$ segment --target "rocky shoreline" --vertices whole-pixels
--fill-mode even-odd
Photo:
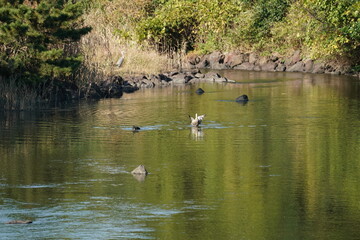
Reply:
[[[71,83],[60,81],[53,81],[42,88],[47,90],[42,95],[42,100],[60,102],[71,100],[88,99],[119,98],[125,93],[131,93],[143,88],[163,87],[175,84],[184,84],[200,82],[235,82],[225,78],[214,72],[203,73],[198,69],[210,69],[217,70],[230,69],[250,71],[289,72],[298,72],[323,74],[350,75],[360,78],[360,73],[352,71],[350,66],[340,65],[333,63],[328,63],[318,62],[308,59],[302,59],[300,51],[295,51],[291,57],[284,58],[276,55],[268,56],[260,56],[254,53],[244,53],[234,52],[228,53],[214,52],[210,54],[201,56],[193,55],[188,55],[185,62],[182,67],[190,70],[186,71],[165,73],[154,75],[146,75],[126,77],[116,76],[112,76],[103,81],[97,83],[93,82],[80,86]]]
[[[325,62],[315,61],[311,59],[303,59],[300,51],[295,51],[291,56],[285,57],[275,54],[268,56],[261,56],[255,53],[249,53],[233,52],[227,53],[215,52],[202,56],[193,54],[188,56],[183,67],[189,69],[203,69],[207,68],[220,70],[225,69],[232,69],[254,71],[288,72],[298,72],[322,74],[352,75],[360,78],[360,73],[353,71],[350,65],[344,65],[334,62]]]
[[[201,82],[216,82],[220,83],[235,82],[219,75],[218,73],[210,72],[205,74],[198,70],[192,70],[194,71],[163,73],[155,75],[147,75],[127,77],[115,76],[110,77],[107,79],[98,83],[92,82],[79,87],[76,84],[59,81],[54,81],[46,85],[43,89],[47,89],[46,90],[42,98],[50,101],[60,102],[74,100],[87,99],[120,98],[125,93],[131,93],[143,88],[147,88],[162,87],[179,84],[187,84]]]

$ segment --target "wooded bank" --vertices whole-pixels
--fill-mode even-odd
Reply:
[[[116,0],[46,1],[0,0],[0,54],[1,100],[9,98],[9,92],[18,92],[20,88],[33,89],[33,95],[42,96],[41,87],[55,80],[77,84],[86,84],[93,81],[104,80],[107,76],[158,73],[181,67],[217,67],[253,70],[288,71],[292,68],[298,71],[357,75],[360,70],[360,2],[356,0],[332,0],[328,1],[316,0],[216,0],[212,1],[202,0]],[[120,69],[115,66],[121,52],[125,52],[125,60]],[[300,63],[295,67],[287,59],[293,59],[296,52]],[[221,54],[215,62],[206,58],[212,57]],[[250,60],[251,56],[257,56],[256,63]],[[25,90],[21,90],[17,95],[21,96]],[[193,64],[198,57],[201,61]]]

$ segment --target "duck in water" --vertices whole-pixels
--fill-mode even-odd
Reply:
[[[133,126],[132,129],[133,132],[136,132],[140,130],[140,127],[136,126]]]
[[[30,220],[14,220],[12,221],[6,222],[6,224],[29,224],[33,222]]]
[[[194,118],[189,115],[189,117],[191,120],[191,124],[192,126],[196,126],[196,127],[200,125],[206,115],[204,114],[205,115],[200,115],[198,116],[196,112],[195,118]]]

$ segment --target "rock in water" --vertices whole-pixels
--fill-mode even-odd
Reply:
[[[33,222],[30,220],[24,220],[26,221],[22,220],[12,220],[14,221],[10,221],[5,224],[29,224]]]
[[[239,96],[237,99],[236,97],[236,102],[245,102],[249,101],[248,96],[246,95],[243,95]]]
[[[196,91],[196,93],[200,95],[206,92],[201,88],[198,88]]]
[[[131,173],[134,174],[140,174],[147,175],[148,173],[148,171],[146,170],[144,165],[139,165],[138,167],[134,169]]]

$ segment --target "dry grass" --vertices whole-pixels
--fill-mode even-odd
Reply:
[[[88,72],[84,71],[81,74],[83,78],[93,81],[99,80],[105,76],[114,75],[132,75],[157,73],[172,70],[172,62],[165,56],[161,55],[154,50],[139,45],[135,42],[130,40],[124,40],[117,36],[115,32],[124,31],[131,26],[132,22],[123,22],[121,16],[125,12],[132,12],[135,16],[140,14],[146,4],[147,0],[142,0],[134,1],[138,4],[129,4],[129,1],[122,0],[114,2],[108,2],[98,7],[93,9],[85,16],[84,21],[85,25],[90,26],[94,29],[81,40],[81,48],[85,57],[84,65]],[[120,68],[115,65],[121,55],[121,51],[125,51],[125,59]]]
[[[172,65],[170,61],[166,56],[158,54],[158,53],[152,50],[140,50],[135,46],[133,47],[129,47],[126,49],[125,58],[124,62],[120,68],[116,68],[115,71],[116,73],[128,75],[127,74],[133,75],[140,74],[154,74],[162,72],[172,70]]]

